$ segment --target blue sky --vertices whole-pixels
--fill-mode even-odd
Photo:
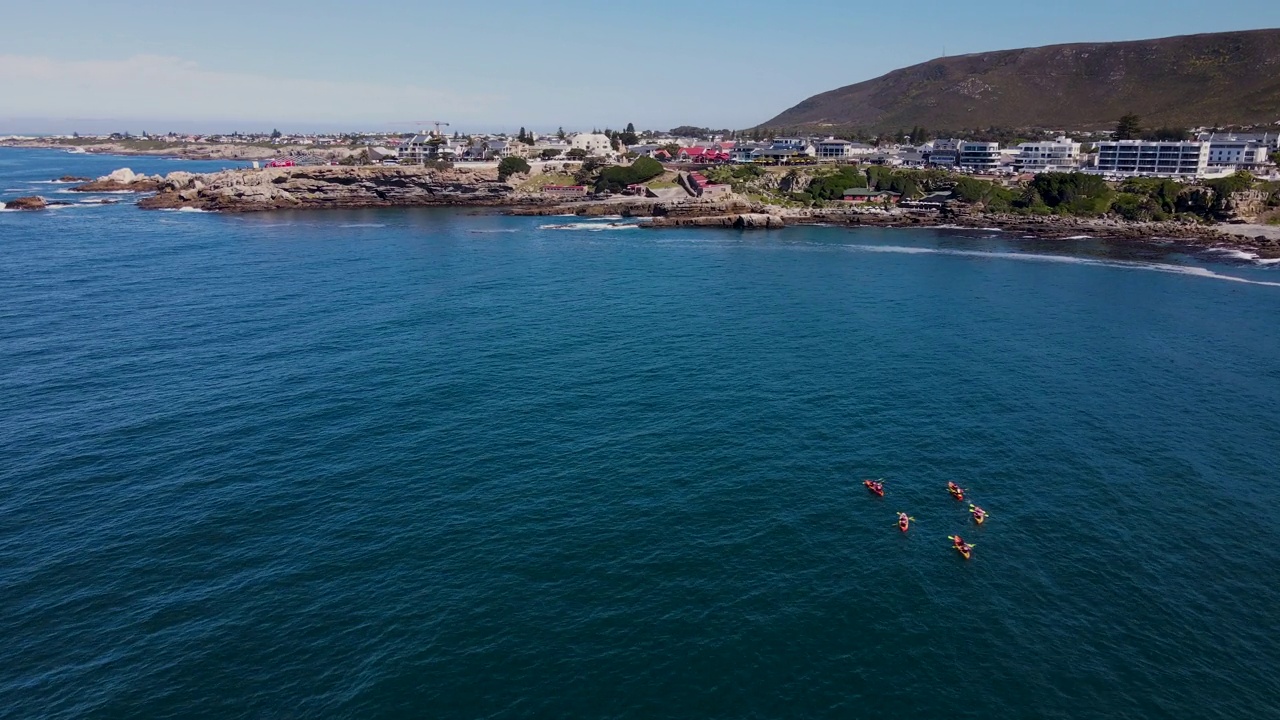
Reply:
[[[821,0],[761,1],[698,0],[621,3],[580,0],[512,2],[269,0],[202,3],[63,0],[57,4],[5,3],[0,38],[0,132],[54,118],[84,125],[127,119],[132,130],[165,131],[165,123],[211,129],[411,128],[411,120],[445,120],[464,130],[540,129],[636,126],[663,129],[680,124],[741,128],[756,125],[814,93],[861,81],[939,56],[1068,42],[1105,41],[1280,26],[1280,1],[1238,0],[1227,9],[1190,1],[1080,0],[1069,4],[998,0],[964,5],[928,0],[897,4]]]

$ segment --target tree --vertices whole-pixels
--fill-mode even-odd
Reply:
[[[511,156],[502,159],[499,163],[498,168],[498,177],[500,181],[506,181],[511,175],[518,174],[526,174],[531,171],[531,167],[527,161],[519,157]]]
[[[273,130],[270,136],[273,140],[278,139],[282,137],[282,133],[277,129],[273,129]]]
[[[660,148],[665,151],[674,159],[679,153],[681,148],[678,144],[674,143],[668,143]]]
[[[1145,139],[1159,141],[1182,141],[1187,139],[1190,134],[1186,128],[1170,127],[1166,126],[1149,131],[1143,134]]]
[[[541,159],[545,161],[556,157],[560,155],[561,151],[557,149],[551,148],[542,151],[540,155]]]
[[[617,135],[617,140],[622,144],[628,146],[637,144],[639,142],[639,138],[637,134],[633,123],[627,123],[625,130]]]
[[[1280,152],[1275,152],[1269,155],[1269,159],[1273,164],[1280,165]]]
[[[520,127],[517,137],[518,141],[523,143],[526,139],[526,131],[524,127]]]
[[[557,133],[558,139],[563,140],[566,138],[566,133],[563,127],[559,127]]]
[[[572,148],[565,153],[566,157],[573,160],[584,160],[587,156],[587,152],[580,148]]]
[[[1128,113],[1120,118],[1117,124],[1113,137],[1117,140],[1128,140],[1137,139],[1141,133],[1141,117],[1132,113]]]

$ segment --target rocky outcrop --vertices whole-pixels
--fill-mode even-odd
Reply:
[[[86,183],[69,189],[75,192],[117,192],[121,191],[140,192],[153,192],[158,190],[163,179],[159,176],[150,176],[134,173],[130,168],[123,168]]]
[[[742,213],[730,215],[716,215],[685,217],[655,217],[646,222],[642,222],[642,227],[655,228],[688,227],[716,227],[742,229],[773,229],[785,227],[786,222],[782,216],[757,213]]]
[[[53,182],[62,183],[79,183],[90,182],[91,178],[68,175],[64,175],[54,180]]]
[[[514,203],[512,186],[497,180],[495,171],[490,169],[436,169],[420,167],[361,167],[317,166],[250,170],[235,170],[205,175],[174,172],[159,182],[157,195],[141,200],[139,207],[150,209],[192,208],[215,211],[241,212],[286,209],[453,205],[498,206]]]
[[[42,210],[48,207],[48,203],[43,197],[37,196],[27,196],[14,199],[3,204],[3,207],[8,210]]]

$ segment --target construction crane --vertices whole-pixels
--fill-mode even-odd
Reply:
[[[414,121],[415,124],[425,128],[426,125],[435,125],[435,136],[442,137],[441,128],[450,126],[450,123],[436,120],[430,121]]]

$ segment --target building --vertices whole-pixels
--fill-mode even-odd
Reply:
[[[1159,141],[1122,140],[1099,142],[1096,169],[1099,173],[1122,176],[1203,177],[1208,167],[1210,143],[1199,141]]]
[[[577,185],[571,186],[547,185],[542,188],[542,194],[558,197],[585,197],[588,193],[588,188],[585,186]]]
[[[433,134],[418,134],[400,144],[397,148],[397,157],[400,163],[417,164],[441,159],[445,156],[451,154],[444,138]]]
[[[692,194],[697,197],[718,197],[729,193],[732,189],[730,185],[711,183],[705,176],[698,172],[689,172],[686,177],[687,187]]]
[[[1216,136],[1208,141],[1209,147],[1209,158],[1208,163],[1210,167],[1226,167],[1249,168],[1264,164],[1268,162],[1270,148],[1263,142],[1243,137],[1229,136]]]
[[[614,153],[614,148],[610,139],[602,133],[577,133],[569,138],[570,149],[579,149],[585,151],[590,156],[607,156]]]
[[[1018,145],[1018,153],[1015,159],[1015,166],[1021,171],[1036,173],[1074,170],[1080,164],[1081,144],[1068,138],[1060,137],[1051,141],[1022,143]]]
[[[828,139],[816,142],[814,145],[816,153],[816,157],[820,160],[846,160],[853,157],[853,143],[842,139],[828,138]]]
[[[1280,151],[1280,133],[1275,132],[1265,133],[1239,133],[1233,132],[1223,133],[1207,132],[1198,134],[1197,139],[1213,143],[1219,141],[1235,141],[1251,142],[1266,148],[1268,153]]]
[[[899,202],[901,196],[899,194],[886,191],[882,191],[866,188],[852,188],[845,190],[842,194],[842,201],[854,204],[865,204],[891,202],[895,204]]]
[[[953,166],[958,164],[960,149],[964,142],[960,139],[939,139],[934,140],[928,159],[928,164],[938,166]]]
[[[991,142],[967,141],[960,144],[959,154],[957,164],[962,168],[968,169],[979,172],[993,172],[1001,166],[1001,151],[998,143]]]

